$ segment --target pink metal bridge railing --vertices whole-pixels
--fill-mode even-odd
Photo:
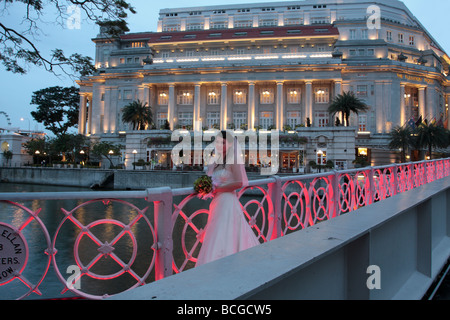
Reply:
[[[94,286],[101,289],[104,282],[117,280],[124,277],[128,278],[126,286],[122,291],[131,290],[148,282],[155,281],[194,267],[203,239],[203,232],[207,221],[209,201],[199,200],[192,188],[173,190],[167,187],[140,191],[45,193],[0,193],[0,202],[21,212],[20,219],[15,215],[11,217],[2,217],[0,224],[0,256],[7,264],[0,272],[0,287],[21,284],[25,286],[26,292],[16,298],[23,299],[33,294],[42,295],[40,288],[52,266],[64,287],[62,294],[69,291],[78,296],[89,299],[100,299],[116,293],[92,293],[91,287],[86,288],[78,286],[80,279],[89,279],[96,282]],[[379,167],[372,167],[343,171],[334,171],[320,174],[283,177],[275,176],[250,182],[249,186],[238,192],[245,216],[261,243],[266,242],[350,212],[450,175],[450,159],[437,160]],[[72,210],[61,208],[60,217],[62,217],[51,239],[49,230],[40,217],[46,208],[36,208],[35,200],[63,200],[79,200]],[[39,229],[44,239],[42,253],[42,273],[33,281],[25,276],[27,270],[32,269],[35,275],[38,266],[28,264],[30,243],[36,243],[37,239],[30,239],[28,228]],[[58,263],[57,258],[62,255],[72,255],[75,272],[67,279],[67,270]],[[68,232],[72,237],[72,253],[64,244],[64,234]],[[104,217],[90,221],[89,208],[101,212]],[[111,217],[112,206],[119,206],[124,217]],[[146,199],[142,209],[130,202],[134,199]],[[111,236],[107,239],[101,238],[96,231],[100,228]],[[143,245],[139,243],[143,233],[148,241]],[[107,267],[100,271],[99,264]],[[138,265],[138,259],[145,262]]]

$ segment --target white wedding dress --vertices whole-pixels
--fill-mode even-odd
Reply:
[[[245,217],[238,198],[236,192],[221,192],[216,194],[210,205],[210,212],[207,225],[205,231],[203,242],[196,265],[197,266],[210,262],[253,247],[260,243]],[[213,185],[218,186],[224,185],[233,179],[233,166],[218,166],[212,174]]]

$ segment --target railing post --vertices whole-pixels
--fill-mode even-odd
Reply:
[[[276,176],[273,176],[276,182],[268,184],[268,189],[269,195],[272,201],[273,207],[269,213],[268,222],[269,226],[269,230],[273,230],[270,236],[270,240],[276,239],[282,236],[282,229],[281,225],[282,215],[282,207],[281,209],[282,201],[282,185],[280,177]]]
[[[172,218],[173,196],[171,188],[167,187],[147,189],[147,202],[154,202],[154,226],[157,239],[155,254],[156,254],[155,265],[155,280],[159,280],[173,274],[173,254],[172,223]]]
[[[374,175],[375,172],[372,166],[367,172],[369,184],[369,193],[368,191],[369,196],[367,200],[366,198],[366,206],[369,205],[373,204],[375,198],[376,188],[375,190]]]
[[[393,179],[393,185],[392,196],[394,196],[398,194],[398,165],[396,164],[395,163],[392,167]]]
[[[330,204],[330,214],[331,218],[334,218],[339,216],[341,212],[340,211],[340,206],[339,202],[340,198],[339,189],[339,173],[335,170],[333,170],[331,175],[329,176],[330,180],[331,191],[330,189],[329,192],[329,196],[332,200]]]

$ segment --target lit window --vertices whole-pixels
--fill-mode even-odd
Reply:
[[[219,90],[215,89],[217,90],[211,90],[208,92],[207,101],[208,105],[218,105],[220,100],[220,94]]]
[[[143,48],[145,46],[145,42],[132,42],[132,46],[130,47],[135,48]]]
[[[367,132],[367,115],[360,115],[358,116],[359,128],[359,132]]]
[[[263,104],[273,104],[274,102],[274,96],[273,89],[269,88],[265,88],[267,89],[262,89],[260,93],[260,103]]]
[[[329,103],[329,89],[327,88],[318,88],[315,93],[315,103],[322,104]]]
[[[299,88],[290,88],[292,89],[288,89],[287,96],[287,103],[290,104],[299,104],[300,102],[300,96],[301,96]]]
[[[246,104],[247,102],[246,97],[247,99],[247,94],[246,90],[240,89],[236,89],[233,93],[233,100],[234,104],[238,105],[242,104]]]
[[[414,46],[415,44],[415,37],[413,36],[409,36],[409,45]]]
[[[180,105],[192,105],[194,100],[194,95],[192,90],[180,90],[178,93],[177,99],[177,103]]]
[[[326,165],[327,161],[327,151],[325,150],[318,150],[317,153],[317,164],[320,165]]]
[[[165,91],[160,91],[158,97],[158,104],[161,105],[168,105],[169,99],[168,93]]]
[[[368,155],[368,149],[366,148],[358,148],[358,156],[367,157]]]

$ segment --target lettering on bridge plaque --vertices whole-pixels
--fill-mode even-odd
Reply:
[[[8,224],[0,223],[0,285],[6,284],[12,280],[22,272],[27,264],[28,256],[28,249],[26,241],[21,234]]]

